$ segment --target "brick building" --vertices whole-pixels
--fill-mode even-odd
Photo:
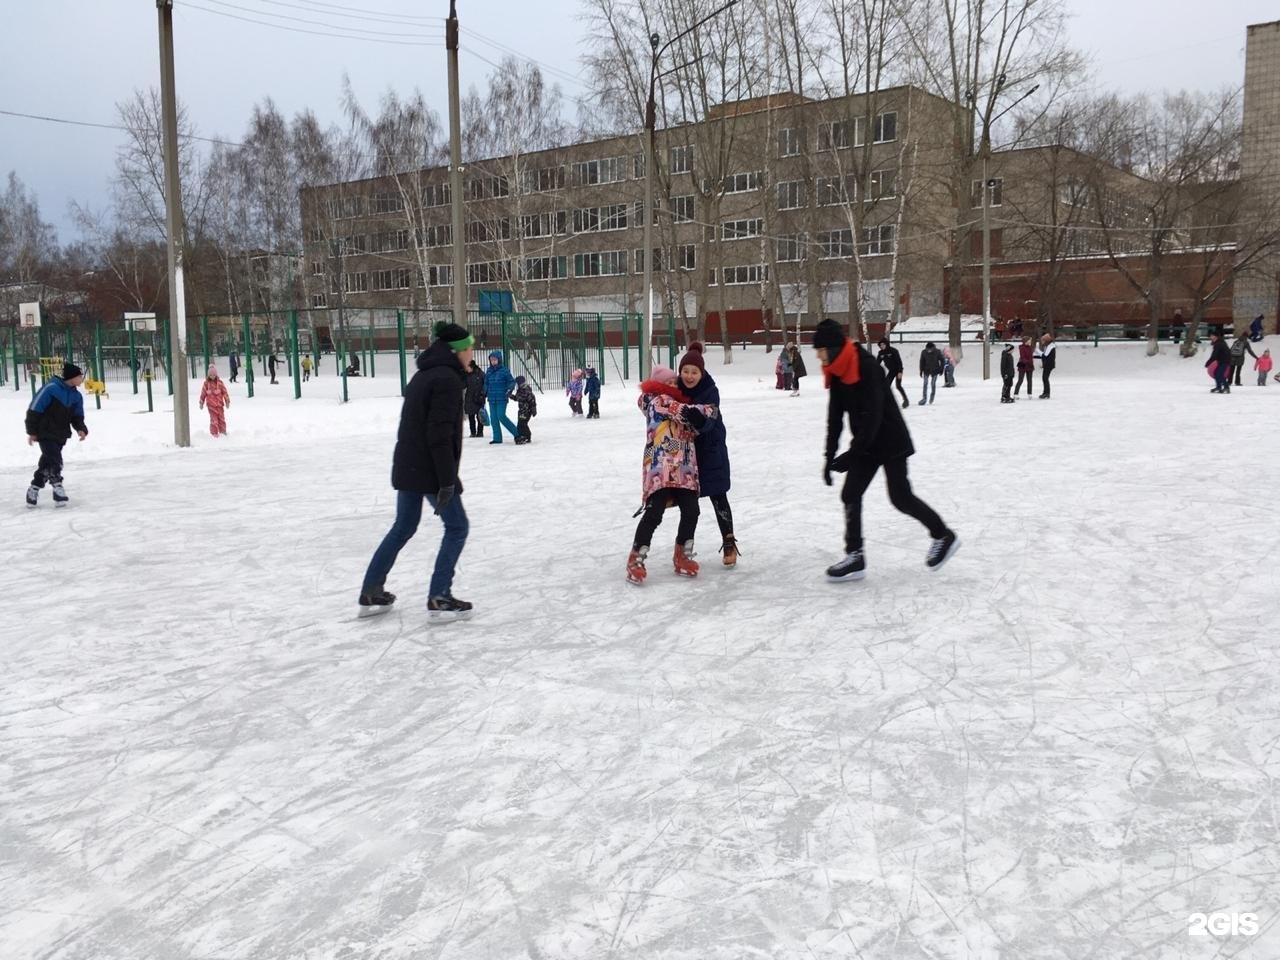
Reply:
[[[1250,192],[1250,209],[1275,211],[1280,208],[1280,21],[1252,25],[1247,28],[1243,115],[1244,133],[1241,166],[1242,178]],[[1280,333],[1280,251],[1276,251],[1238,279],[1234,295],[1234,318],[1237,326],[1246,326],[1258,313],[1265,317],[1265,330]]]

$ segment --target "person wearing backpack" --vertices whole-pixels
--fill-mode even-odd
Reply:
[[[937,378],[943,371],[944,365],[943,355],[933,342],[928,342],[921,353],[919,365],[920,373],[923,383],[920,404],[932,403],[936,394]]]
[[[1240,333],[1231,345],[1230,354],[1232,369],[1231,377],[1233,377],[1235,386],[1242,386],[1241,376],[1244,368],[1246,352],[1256,360],[1258,356],[1253,349],[1246,334]]]

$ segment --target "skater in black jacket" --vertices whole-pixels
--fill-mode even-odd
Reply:
[[[508,399],[517,403],[517,428],[515,438],[515,444],[522,445],[530,443],[532,438],[528,421],[537,415],[537,409],[536,398],[532,389],[523,376],[517,376],[515,380],[516,388],[514,392],[508,394]]]
[[[466,380],[464,403],[466,413],[468,418],[469,434],[471,438],[482,437],[485,425],[482,413],[485,403],[484,373],[473,359],[469,364]]]
[[[862,528],[862,497],[878,469],[884,468],[891,504],[900,511],[914,517],[927,528],[932,539],[925,561],[928,568],[937,570],[958,549],[958,537],[929,506],[914,495],[908,477],[907,458],[915,452],[903,416],[893,399],[878,365],[869,352],[848,340],[839,324],[827,318],[816,327],[813,344],[830,391],[823,482],[830,487],[833,472],[848,472],[841,494],[845,510],[845,557],[825,571],[831,580],[861,580],[865,574]],[[846,415],[854,438],[849,450],[837,457],[836,453]]]
[[[1014,344],[1010,342],[1005,344],[1000,359],[1000,368],[1003,385],[1001,403],[1011,403],[1016,402],[1011,395],[1011,390],[1014,381],[1015,363],[1013,356]]]
[[[51,486],[55,506],[66,506],[69,500],[63,487],[63,448],[74,429],[81,442],[89,435],[84,419],[83,399],[78,389],[84,378],[82,370],[73,363],[68,362],[63,365],[62,376],[52,376],[34,397],[26,413],[25,428],[29,445],[38,444],[41,452],[38,464],[26,494],[27,507],[37,507],[39,492],[48,482]]]
[[[878,363],[882,366],[891,385],[896,388],[902,399],[902,406],[905,410],[909,406],[909,400],[902,384],[904,367],[901,355],[897,349],[892,346],[887,338],[882,338],[879,342],[879,350],[877,356]]]
[[[418,371],[406,387],[392,467],[392,486],[397,492],[395,521],[377,549],[364,576],[359,599],[359,616],[387,612],[396,599],[384,586],[400,551],[418,530],[424,498],[444,524],[444,535],[437,555],[429,589],[428,618],[453,619],[469,615],[473,605],[451,596],[455,565],[468,536],[469,524],[461,499],[463,490],[459,475],[466,367],[471,361],[474,338],[461,326],[440,320],[435,327],[435,340],[416,360]]]

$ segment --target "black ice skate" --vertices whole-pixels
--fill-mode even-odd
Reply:
[[[51,487],[53,500],[56,507],[64,507],[68,505],[69,499],[62,485],[53,483]]]
[[[26,503],[29,508],[34,508],[38,506],[39,488],[32,485],[27,488],[25,499]]]
[[[439,621],[449,621],[469,618],[471,614],[473,604],[447,595],[440,597],[433,597],[429,599],[427,607],[429,619]]]
[[[843,559],[826,570],[827,577],[833,581],[852,581],[864,579],[866,570],[864,552],[859,549],[848,552]]]
[[[395,595],[383,590],[368,594],[362,594],[359,598],[359,605],[358,618],[364,618],[377,616],[390,611],[395,601]]]
[[[948,530],[943,537],[933,540],[926,557],[926,566],[933,570],[940,568],[958,549],[959,543],[957,535],[952,531]]]

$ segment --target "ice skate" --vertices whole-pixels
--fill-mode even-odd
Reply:
[[[735,567],[738,557],[738,550],[736,540],[733,534],[729,534],[724,537],[721,549],[723,566],[732,568]]]
[[[678,575],[693,578],[697,576],[699,571],[699,564],[693,560],[694,552],[693,553],[694,543],[692,539],[682,546],[677,543],[674,548],[673,559],[674,572]]]
[[[51,487],[53,501],[56,507],[63,507],[67,506],[69,502],[69,498],[61,484],[52,484]]]
[[[27,489],[25,498],[26,504],[29,508],[34,508],[38,506],[39,490],[40,489],[31,484]]]
[[[370,594],[362,594],[359,598],[359,605],[358,618],[367,618],[380,615],[390,611],[395,601],[395,595],[384,590],[380,590]]]
[[[647,546],[632,549],[627,561],[626,578],[629,583],[640,585],[644,582],[647,572],[645,565],[648,550]]]
[[[848,552],[844,558],[826,570],[826,575],[830,580],[839,582],[860,580],[864,578],[866,570],[864,552],[859,549]]]
[[[473,605],[469,602],[457,599],[450,595],[429,598],[427,608],[427,614],[429,620],[445,622],[469,618]]]
[[[958,549],[959,543],[957,535],[952,531],[948,530],[943,537],[933,540],[926,557],[926,565],[933,570],[940,568]]]

